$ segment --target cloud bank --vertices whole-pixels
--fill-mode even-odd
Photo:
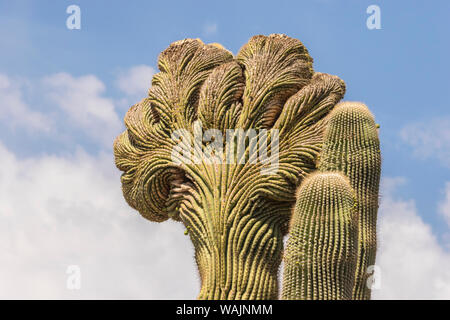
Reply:
[[[34,111],[24,100],[22,90],[23,84],[19,80],[13,79],[6,75],[0,73],[0,119],[8,126],[14,129],[18,128],[33,132],[40,131],[49,132],[51,125],[49,118],[42,113]]]
[[[422,220],[417,211],[414,200],[408,199],[402,199],[395,196],[396,189],[406,182],[403,178],[384,178],[381,193],[383,197],[379,212],[379,249],[376,263],[381,269],[381,289],[373,291],[373,298],[378,299],[450,299],[450,252],[440,245],[433,233],[431,227]]]
[[[84,130],[89,136],[105,145],[111,145],[111,137],[116,135],[120,131],[121,123],[115,110],[114,103],[111,99],[101,96],[105,90],[105,85],[96,77],[92,75],[83,76],[77,78],[67,73],[59,73],[44,78],[43,82],[46,89],[46,94],[50,100],[54,102],[60,109],[64,111],[74,126],[76,126]]]
[[[0,170],[0,262],[0,299],[18,298],[29,299],[114,299],[118,298],[131,299],[195,299],[199,286],[196,269],[193,260],[193,250],[181,224],[173,222],[158,224],[144,220],[138,213],[127,206],[121,194],[119,172],[113,167],[111,154],[103,153],[93,157],[79,149],[75,155],[68,158],[52,156],[20,159],[0,144],[0,156],[2,163]],[[66,270],[69,265],[78,265],[81,271],[81,290],[69,290],[66,285],[67,277]]]

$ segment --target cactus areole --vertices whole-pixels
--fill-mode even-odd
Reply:
[[[200,299],[277,299],[280,295],[284,299],[370,299],[366,269],[375,262],[376,240],[376,220],[380,171],[380,152],[376,124],[367,107],[359,102],[340,102],[345,92],[345,83],[336,76],[313,71],[311,55],[300,41],[280,34],[254,36],[240,50],[236,56],[218,44],[206,44],[196,38],[173,42],[158,58],[159,73],[154,75],[147,97],[130,108],[125,117],[126,130],[115,139],[114,148],[116,166],[123,172],[121,179],[124,196],[128,204],[149,220],[159,222],[172,219],[183,223],[195,249],[195,257],[201,281]],[[285,262],[282,291],[278,287],[279,267],[283,258]],[[283,250],[283,238],[288,235],[287,249]]]

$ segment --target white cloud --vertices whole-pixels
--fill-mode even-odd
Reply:
[[[70,158],[47,156],[24,159],[19,159],[0,143],[0,158],[2,162],[0,169],[0,281],[0,298],[77,299],[105,298],[188,299],[195,298],[199,287],[193,256],[193,250],[188,237],[184,236],[181,224],[169,221],[159,224],[145,220],[124,202],[120,188],[119,172],[114,168],[112,155],[107,153],[91,156],[80,150]],[[66,286],[66,269],[68,265],[79,265],[81,269],[81,290],[68,290]]]
[[[117,85],[127,96],[121,100],[113,100],[105,95],[105,84],[94,75],[88,75],[76,77],[68,73],[60,73],[49,75],[37,80],[12,78],[0,72],[0,120],[7,127],[25,129],[34,133],[35,131],[50,133],[63,139],[63,135],[73,135],[82,131],[90,140],[101,144],[110,149],[114,138],[124,127],[115,110],[119,106],[124,105],[128,107],[146,95],[149,88],[154,70],[148,66],[141,65],[132,67],[118,76]]]
[[[0,120],[4,121],[6,125],[14,128],[17,127],[23,128],[30,131],[41,131],[48,132],[51,126],[51,122],[47,116],[39,112],[32,110],[28,104],[24,100],[20,81],[12,79],[6,75],[0,73]]]
[[[203,32],[205,36],[210,36],[216,34],[218,30],[218,26],[217,23],[206,23],[203,28]]]
[[[112,100],[101,95],[105,90],[105,85],[96,77],[92,75],[83,76],[76,78],[67,73],[58,73],[44,78],[43,82],[47,91],[46,95],[60,108],[69,115],[71,123],[82,128],[95,140],[110,146],[114,137],[121,131],[121,123],[114,109],[114,104]]]
[[[403,128],[400,133],[402,140],[412,147],[415,155],[423,159],[430,158],[435,158],[445,165],[450,167],[450,118],[444,117],[440,119],[434,119],[427,122],[411,124]]]
[[[445,186],[445,190],[444,191],[445,195],[445,199],[439,204],[439,211],[446,221],[447,224],[450,228],[450,182],[447,182]]]
[[[152,67],[145,65],[137,65],[139,66],[134,66],[123,72],[119,74],[116,83],[119,89],[128,95],[134,98],[142,98],[146,96],[149,89],[151,85],[151,81],[152,77],[155,73],[155,71]]]
[[[381,290],[374,290],[373,299],[450,299],[450,253],[441,246],[432,231],[431,227],[422,220],[418,214],[414,201],[401,199],[394,196],[395,190],[406,180],[399,178],[384,178],[382,189],[382,200],[379,212],[379,249],[376,263],[381,269]]]

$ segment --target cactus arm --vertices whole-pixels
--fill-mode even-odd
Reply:
[[[371,293],[367,283],[368,277],[367,268],[375,263],[377,244],[376,226],[377,220],[379,184],[381,169],[381,155],[377,127],[372,114],[364,104],[357,102],[342,102],[336,106],[329,116],[328,128],[325,134],[324,144],[320,160],[319,171],[339,171],[349,177],[350,183],[356,193],[358,220],[358,233],[357,264],[355,274],[355,284],[352,299],[365,300],[370,299]]]
[[[357,240],[357,221],[355,213],[355,198],[354,193],[347,178],[339,173],[319,173],[312,174],[303,182],[298,191],[298,197],[291,222],[290,233],[284,257],[285,267],[284,269],[282,299],[288,300],[351,299],[354,282],[354,276],[356,264],[355,247]]]

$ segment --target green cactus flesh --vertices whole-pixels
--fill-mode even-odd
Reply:
[[[352,299],[370,299],[370,290],[367,282],[369,275],[367,268],[375,263],[377,245],[376,238],[376,229],[381,160],[380,148],[376,124],[372,115],[364,104],[353,102],[344,102],[337,105],[331,113],[322,151],[319,169],[323,171],[339,171],[349,177],[351,185],[356,193],[358,220],[358,252],[355,284]]]
[[[296,202],[296,190],[304,179],[317,170],[317,161],[322,148],[325,131],[332,122],[328,116],[345,94],[345,84],[339,77],[312,71],[312,59],[301,42],[285,35],[253,36],[235,56],[218,44],[207,44],[195,39],[187,39],[172,43],[158,58],[159,72],[153,76],[152,85],[146,98],[130,108],[125,117],[126,130],[115,139],[114,148],[116,166],[123,172],[121,179],[124,197],[128,204],[148,220],[160,222],[170,219],[183,223],[192,242],[201,282],[199,299],[276,299],[278,295],[278,270],[283,256],[283,238],[288,232],[292,209]],[[206,133],[213,129],[225,135],[231,129],[238,130],[231,140],[223,139],[223,148],[218,150],[211,147],[213,140],[205,139]],[[259,161],[251,151],[256,147],[256,155],[261,153],[267,144],[267,161]],[[273,159],[277,166],[272,174],[263,174]],[[258,132],[258,136],[244,135],[251,129]],[[335,169],[351,174],[352,170],[340,167]],[[208,155],[205,159],[197,157],[201,150]],[[267,133],[261,145],[260,132]],[[230,155],[233,162],[223,161]],[[336,293],[336,297],[344,297],[344,293]],[[175,150],[190,150],[186,154]],[[338,197],[346,200],[346,194]]]
[[[357,226],[357,217],[355,213],[355,195],[347,178],[340,173],[314,173],[304,181],[298,191],[298,197],[291,223],[290,232],[284,257],[285,269],[284,267],[282,299],[351,299],[353,290],[356,261]]]

